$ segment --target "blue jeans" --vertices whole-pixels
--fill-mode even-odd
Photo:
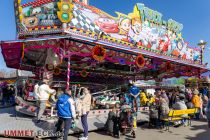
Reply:
[[[68,138],[68,133],[72,123],[72,118],[62,118],[60,116],[57,124],[57,132],[60,131],[61,133],[62,129],[62,125],[64,121],[64,135],[63,140],[67,140]]]
[[[83,129],[84,131],[84,137],[87,137],[88,135],[88,128],[87,117],[89,112],[85,113],[87,114],[81,116],[81,120]]]
[[[3,96],[2,101],[2,105],[4,106],[7,102],[8,104],[8,97]]]
[[[10,104],[14,105],[15,103],[15,96],[12,95],[10,98]]]
[[[196,113],[195,114],[195,119],[198,120],[200,119],[200,110],[201,112],[200,108],[198,108],[198,112]]]

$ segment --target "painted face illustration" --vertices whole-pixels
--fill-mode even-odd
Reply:
[[[165,42],[161,40],[159,44],[159,50],[163,50],[165,45]]]
[[[24,23],[26,27],[34,27],[38,25],[38,21],[39,22],[37,17],[35,16],[31,16],[33,17],[26,17],[23,19],[23,23]]]
[[[100,29],[107,33],[116,33],[120,30],[118,30],[118,24],[115,22],[116,21],[107,17],[102,17],[100,18],[95,21],[96,25],[97,25],[101,28]]]
[[[41,13],[41,7],[36,7],[38,8],[34,8],[32,12],[32,15],[36,15]]]
[[[182,42],[179,41],[177,44],[177,48],[180,50],[182,50],[183,47]]]
[[[127,33],[129,31],[131,24],[131,23],[130,19],[122,19],[122,20],[119,25],[120,30],[122,30],[122,31]]]
[[[142,25],[140,20],[141,19],[136,18],[132,19],[132,28],[135,34],[139,35],[141,33],[142,29]]]

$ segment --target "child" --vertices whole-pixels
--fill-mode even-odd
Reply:
[[[109,112],[107,122],[106,120],[105,128],[107,132],[107,134],[113,135],[113,131],[114,125],[113,119],[116,115],[115,112],[115,108],[113,108],[113,110]]]
[[[113,116],[113,124],[114,122],[113,127],[113,136],[117,138],[119,138],[119,122],[120,124],[119,119],[119,112],[117,109],[116,112],[115,116]]]

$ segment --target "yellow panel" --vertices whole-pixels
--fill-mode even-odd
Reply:
[[[19,5],[21,4],[21,0],[19,0],[17,1]]]
[[[182,120],[184,118],[178,117],[170,119],[173,121]]]
[[[193,109],[187,109],[185,112],[185,114],[194,114],[195,113],[197,109],[195,108]]]
[[[185,111],[187,110],[174,110],[173,116],[177,116],[181,115],[186,114]]]
[[[62,4],[61,2],[57,2],[58,9],[61,10]]]
[[[168,115],[170,118],[173,114],[173,110],[170,110]]]

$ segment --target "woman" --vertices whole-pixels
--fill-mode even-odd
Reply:
[[[107,132],[107,134],[109,134],[113,136],[114,121],[114,118],[116,115],[115,111],[116,113],[116,109],[114,108],[109,112],[107,121],[105,125],[105,128]]]
[[[82,110],[82,114],[81,119],[82,125],[84,132],[83,138],[82,136],[80,139],[81,140],[87,140],[88,138],[88,126],[87,117],[89,113],[91,105],[91,95],[88,89],[87,88],[83,88],[84,98],[81,99]]]
[[[160,120],[165,119],[163,118],[167,117],[168,114],[170,109],[169,110],[169,106],[167,102],[164,98],[160,98]]]

